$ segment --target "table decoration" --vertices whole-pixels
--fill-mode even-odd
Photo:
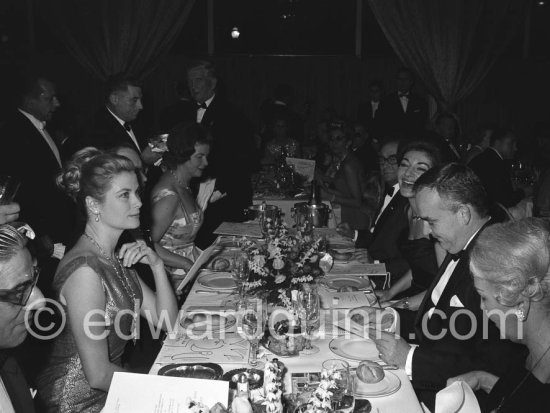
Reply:
[[[213,363],[178,363],[176,364],[171,364],[164,366],[158,371],[158,375],[165,376],[182,377],[202,379],[217,380],[223,375],[223,370],[220,365]]]

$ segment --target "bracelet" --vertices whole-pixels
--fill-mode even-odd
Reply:
[[[402,304],[402,308],[408,310],[410,306],[409,303],[409,299],[407,298],[405,298]]]

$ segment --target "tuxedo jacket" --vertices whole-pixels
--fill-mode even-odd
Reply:
[[[447,255],[416,314],[414,325],[414,336],[403,336],[408,340],[414,339],[420,344],[414,352],[412,362],[412,383],[420,399],[430,407],[434,401],[435,393],[446,386],[447,379],[473,370],[484,370],[500,376],[509,366],[525,355],[523,346],[500,338],[500,332],[495,325],[486,318],[480,308],[480,298],[474,286],[472,276],[469,270],[469,253],[473,245],[473,240],[461,256],[436,306],[432,317],[428,319],[428,312],[433,306],[431,294],[451,260],[451,256]],[[406,316],[401,319],[402,331],[408,331]],[[455,335],[450,333],[456,331]]]
[[[492,149],[488,148],[483,152],[472,160],[468,165],[478,176],[483,184],[488,194],[491,201],[500,203],[506,207],[510,207],[516,205],[524,196],[523,191],[519,190],[515,191],[512,186],[510,169],[506,162]]]
[[[364,170],[365,174],[379,171],[378,156],[375,150],[369,141],[367,141],[362,145],[355,150],[353,152],[361,164]]]
[[[180,100],[165,108],[161,113],[159,117],[159,121],[160,129],[164,132],[168,132],[176,126],[186,121],[196,122],[196,118],[197,104],[192,100]]]
[[[381,132],[383,136],[402,137],[412,138],[417,137],[423,132],[427,118],[427,103],[425,99],[411,92],[409,96],[406,112],[404,111],[397,92],[392,92],[382,99],[376,114],[380,121]]]
[[[126,130],[110,112],[106,107],[102,107],[97,113],[91,130],[85,138],[85,145],[80,146],[93,146],[102,149],[107,149],[124,143],[130,145],[140,153],[148,144],[146,135],[143,131],[138,122],[131,122],[132,130],[140,147],[137,147],[131,137]]]
[[[5,387],[13,407],[16,413],[31,413],[35,412],[35,408],[33,400],[31,397],[30,389],[22,371],[14,358],[9,355],[8,351],[4,350],[0,350],[0,376]]]
[[[197,236],[196,243],[201,247],[207,247],[215,238],[213,232],[222,221],[240,222],[244,219],[243,210],[252,204],[252,189],[251,174],[259,169],[259,157],[256,151],[253,138],[253,129],[251,124],[242,113],[217,94],[204,113],[201,123],[210,133],[213,140],[208,158],[208,166],[203,175],[216,178],[216,189],[223,193],[227,193],[226,197],[208,206],[203,224]]]
[[[391,274],[393,280],[397,279],[405,273],[409,268],[407,261],[403,256],[398,246],[398,240],[405,230],[407,232],[408,226],[407,206],[409,205],[409,201],[398,192],[392,199],[383,212],[375,226],[372,233],[368,230],[362,230],[358,231],[358,237],[356,241],[356,248],[366,248],[373,259],[378,260],[385,263],[388,270]]]

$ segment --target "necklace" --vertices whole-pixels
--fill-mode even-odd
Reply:
[[[170,172],[172,176],[178,185],[179,186],[187,190],[187,191],[191,191],[191,188],[187,185],[182,182],[174,171],[175,170],[170,169]]]
[[[137,322],[137,318],[139,313],[139,304],[136,293],[134,292],[129,283],[125,269],[121,264],[118,258],[116,260],[106,252],[96,240],[91,236],[85,232],[83,234],[94,246],[99,252],[109,263],[115,271],[118,277],[121,281],[131,298],[134,305],[134,311],[132,315],[132,322],[130,330],[131,331],[131,335],[135,344],[137,336],[136,331]]]
[[[529,376],[543,359],[550,350],[550,345],[538,360],[522,379],[518,384],[508,396],[503,396],[500,402],[495,411],[496,413],[500,412],[506,401],[512,397],[524,383],[527,379]]]

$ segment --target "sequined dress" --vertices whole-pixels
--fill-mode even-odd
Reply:
[[[85,376],[70,324],[67,322],[62,332],[55,340],[52,351],[45,369],[37,379],[38,395],[46,407],[48,412],[59,412],[63,413],[76,412],[83,413],[100,412],[105,404],[107,393],[103,391],[91,388]],[[117,315],[124,310],[129,310],[133,312],[143,299],[143,294],[136,273],[132,270],[124,269],[125,277],[120,277],[110,263],[94,255],[74,257],[66,263],[61,262],[54,279],[53,286],[58,296],[66,281],[76,270],[82,267],[91,267],[100,278],[105,297],[105,320],[109,333],[106,339],[109,351],[109,359],[111,363],[121,366],[121,359],[128,337],[132,335],[133,319],[130,313],[120,317],[118,328],[124,337],[119,337],[115,330],[115,322]],[[67,307],[63,306],[66,315]]]
[[[201,226],[203,221],[203,212],[196,203],[196,212],[190,213],[186,210],[180,199],[179,201],[180,208],[183,214],[182,218],[174,219],[159,242],[160,245],[169,251],[187,258],[194,262],[196,258],[200,255],[201,250],[194,244],[195,237]],[[165,265],[166,270],[173,287],[176,289],[185,276],[186,272],[182,268],[178,268]],[[154,195],[152,201],[153,204],[168,196],[178,196],[177,192],[164,188]]]

